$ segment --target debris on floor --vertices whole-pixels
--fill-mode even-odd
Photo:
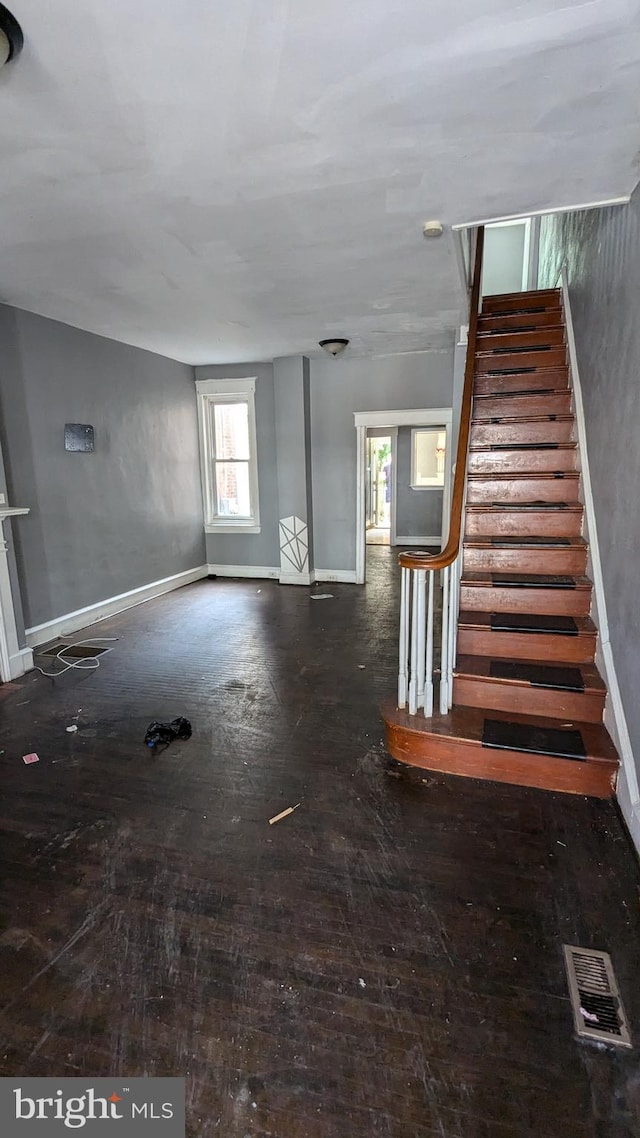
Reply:
[[[39,762],[39,756],[35,753],[31,753],[23,756],[23,762],[27,765],[34,763]]]
[[[185,717],[178,717],[168,723],[153,721],[148,726],[144,741],[147,746],[152,748],[160,744],[168,745],[176,739],[187,739],[191,737],[192,733],[191,723]]]
[[[334,595],[332,594],[325,593],[321,594],[310,594],[311,599],[333,599]]]
[[[366,987],[366,983],[365,981],[361,976],[358,981],[361,988],[365,988]]]
[[[269,825],[273,825],[291,814],[302,804],[299,802],[294,806],[286,809],[280,813],[273,817],[269,819]]]
[[[78,727],[76,723],[66,727],[66,732],[69,733],[73,733],[78,731]]]

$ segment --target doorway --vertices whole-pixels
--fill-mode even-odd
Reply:
[[[358,585],[366,582],[366,552],[368,546],[376,544],[424,547],[442,545],[448,533],[450,502],[452,408],[439,408],[354,412],[356,443],[355,580]],[[411,474],[410,455],[413,448],[411,431],[413,427],[436,428],[435,474],[430,469],[420,470],[424,483],[417,483]],[[418,520],[412,526],[411,513],[404,502],[404,530],[399,529],[400,505],[400,472],[406,468],[407,493],[405,499],[418,498]],[[390,501],[386,503],[387,485],[385,478],[386,452],[383,444],[390,441],[390,461],[388,482],[390,486]],[[431,492],[427,497],[438,503],[435,513],[429,522],[424,491],[425,485]],[[439,476],[438,462],[441,458],[445,485],[428,481]],[[444,430],[445,443],[442,455],[436,454],[438,441]],[[401,431],[404,457],[401,463]],[[389,519],[387,531],[387,505]]]
[[[367,433],[366,448],[366,484],[365,488],[366,540],[366,545],[392,545],[391,534],[392,494],[394,468],[392,450],[392,438],[390,434],[378,434],[379,429],[373,428]]]

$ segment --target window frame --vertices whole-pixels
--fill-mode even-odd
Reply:
[[[260,517],[257,442],[255,407],[255,389],[256,377],[238,379],[200,380],[196,382],[200,445],[200,461],[205,533],[259,534],[261,530]],[[215,477],[216,455],[215,432],[215,405],[245,403],[248,409],[249,457],[249,479],[251,516],[236,518],[218,514]]]
[[[449,441],[449,430],[446,423],[438,424],[434,423],[413,427],[411,431],[411,470],[410,489],[418,491],[444,491],[446,482]],[[416,483],[416,462],[417,458],[416,435],[426,431],[445,435],[445,454],[442,483],[435,483],[427,485]]]

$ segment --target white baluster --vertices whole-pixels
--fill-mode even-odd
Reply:
[[[429,578],[427,606],[426,653],[425,665],[426,671],[424,694],[424,713],[427,718],[431,717],[433,713],[434,687],[433,682],[433,658],[434,636],[434,586],[435,572],[431,570],[427,573]]]
[[[448,649],[449,676],[448,689],[448,711],[452,707],[453,697],[453,674],[455,663],[455,655],[456,625],[457,621],[456,614],[456,601],[457,561],[451,565],[450,580],[451,593],[449,607],[449,619],[448,634],[449,638]]]
[[[415,577],[416,591],[417,625],[417,708],[423,707],[424,703],[425,675],[425,633],[426,629],[425,608],[426,582],[426,571],[422,569],[416,571]]]
[[[441,659],[440,694],[440,710],[442,714],[447,714],[449,709],[449,660],[448,656],[449,640],[449,612],[450,590],[449,584],[450,572],[450,567],[448,566],[443,569],[442,610]]]
[[[409,611],[409,593],[410,587],[409,578],[410,570],[402,566],[401,573],[401,592],[400,615],[399,644],[398,704],[398,708],[405,708],[407,700],[407,669],[408,647]]]
[[[417,571],[411,570],[411,619],[410,642],[410,667],[409,690],[409,713],[415,716],[417,709],[417,686],[418,664],[418,610],[416,580]]]

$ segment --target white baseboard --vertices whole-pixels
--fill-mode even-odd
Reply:
[[[442,535],[434,536],[403,536],[397,535],[395,545],[423,545],[434,546],[440,548],[442,544]]]
[[[145,585],[67,614],[26,630],[27,645],[31,648],[45,643],[58,637],[65,636],[148,600],[208,576],[209,566],[203,565],[198,567]]]
[[[243,578],[276,579],[280,578],[280,569],[277,567],[255,566],[249,565],[222,565],[210,564],[208,567],[208,574],[222,577]]]
[[[356,584],[356,574],[355,570],[346,570],[324,569],[319,568],[314,570],[314,578],[315,582],[326,582],[345,583]]]
[[[632,802],[624,766],[619,773],[616,796],[627,827],[636,850],[640,856],[640,801]]]
[[[302,572],[296,573],[280,572],[278,580],[281,585],[304,585],[308,586],[314,581],[314,574],[311,572]]]
[[[13,680],[23,675],[28,671],[33,669],[33,653],[31,648],[24,648],[9,657],[10,669],[10,678]]]
[[[278,567],[230,565],[209,565],[207,570],[210,574],[222,577],[271,579],[277,580],[282,584],[310,585],[316,582],[356,583],[356,570],[317,569],[305,574],[283,574]]]

